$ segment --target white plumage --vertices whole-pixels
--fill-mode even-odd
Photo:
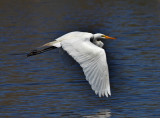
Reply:
[[[98,38],[102,39],[106,38],[110,39],[114,39],[116,38],[109,37],[99,33],[97,34],[93,34],[86,32],[81,32],[75,31],[77,32],[71,32],[64,35],[56,39],[57,40],[46,44],[40,47],[44,47],[47,49],[52,46],[57,47],[61,47],[78,62],[82,68],[87,80],[91,86],[91,87],[95,92],[95,93],[99,95],[100,96],[98,97],[111,95],[110,88],[109,75],[108,68],[105,51],[101,48],[103,45],[104,44],[100,41],[97,41]],[[32,51],[28,56],[35,55],[35,49],[34,51],[34,55]],[[37,52],[42,53],[44,49],[40,51],[37,50]],[[91,41],[92,39],[92,43]]]

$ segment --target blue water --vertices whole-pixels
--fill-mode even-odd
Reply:
[[[41,1],[43,0],[14,0],[12,1],[6,0],[0,2],[0,76],[0,117],[27,117],[36,118],[43,117],[47,118],[54,117],[71,117],[75,118],[79,117],[90,118],[117,118],[121,117],[140,118],[160,118],[160,39],[160,1],[156,0],[148,1],[150,0],[117,0],[113,1],[107,0],[85,0],[87,1],[79,0],[61,0],[57,1],[49,0]],[[90,32],[94,33],[99,32],[113,37],[117,37],[117,40],[108,40],[104,41],[107,58],[109,67],[110,75],[111,90],[112,96],[108,98],[104,97],[100,98],[94,94],[85,78],[85,77],[79,65],[75,62],[70,65],[66,65],[63,61],[64,58],[57,49],[38,55],[28,58],[26,57],[25,53],[45,43],[52,41],[56,38],[68,32],[77,30]]]

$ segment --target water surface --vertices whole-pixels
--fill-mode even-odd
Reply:
[[[160,52],[160,1],[158,0],[125,0],[127,1],[119,0],[85,0],[66,0],[44,0],[14,0],[10,0],[0,1],[0,68],[0,117],[47,117],[82,117],[89,118],[93,117],[98,118],[114,118],[125,117],[156,118],[160,117]],[[68,32],[77,30],[95,33],[100,32],[117,38],[117,40],[108,40],[104,41],[106,53],[108,61],[112,96],[108,98],[100,98],[94,94],[85,78],[85,77],[80,66],[76,63],[71,64],[70,66],[64,65],[58,50],[54,50],[46,53],[28,58],[23,53],[50,41]]]

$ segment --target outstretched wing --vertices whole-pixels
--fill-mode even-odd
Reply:
[[[86,77],[86,81],[87,79],[92,88],[95,92],[95,93],[99,95],[99,97],[106,95],[108,98],[108,94],[111,95],[110,88],[109,75],[108,70],[108,66],[106,61],[106,57],[104,49],[100,48],[97,46],[93,44],[88,40],[83,40],[78,38],[76,39],[68,39],[61,42],[62,48],[78,62],[83,69],[84,73]]]

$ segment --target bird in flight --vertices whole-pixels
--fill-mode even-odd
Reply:
[[[58,38],[51,42],[45,44],[41,46],[27,54],[28,57],[31,56],[39,54],[53,49],[62,47],[68,54],[74,58],[74,60],[78,62],[82,68],[87,80],[91,86],[92,90],[94,90],[96,95],[97,95],[98,93],[99,97],[104,96],[108,97],[108,95],[111,95],[109,77],[108,66],[104,49],[102,48],[104,44],[99,40],[103,39],[115,39],[115,38],[107,36],[103,34],[99,33],[94,34],[86,32],[83,32],[75,31],[66,34]]]

